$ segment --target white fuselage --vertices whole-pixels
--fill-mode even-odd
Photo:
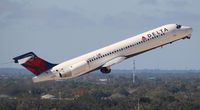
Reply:
[[[102,67],[108,62],[116,58],[121,57],[126,59],[156,48],[173,42],[182,39],[191,37],[192,29],[192,28],[185,26],[183,26],[179,29],[177,29],[177,25],[175,24],[168,24],[152,30],[146,32],[127,39],[108,46],[89,53],[73,59],[64,62],[57,65],[45,73],[40,75],[33,78],[33,81],[36,82],[50,80],[57,80],[68,79],[76,77],[87,73],[91,71],[93,71]]]

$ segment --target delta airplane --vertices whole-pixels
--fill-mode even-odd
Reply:
[[[192,34],[192,28],[187,26],[183,26],[178,24],[168,24],[157,28],[124,40],[108,46],[89,53],[73,59],[69,60],[66,61],[59,64],[53,64],[46,61],[37,56],[32,52],[27,53],[17,57],[13,58],[14,62],[19,64],[23,66],[31,72],[37,76],[33,77],[33,82],[38,82],[52,80],[61,80],[73,78],[83,75],[92,71],[99,70],[103,73],[107,74],[111,72],[111,66],[119,63],[127,59],[132,57],[168,44],[170,44],[176,41],[183,39],[190,39],[190,38]]]

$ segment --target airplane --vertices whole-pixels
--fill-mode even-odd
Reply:
[[[50,63],[37,56],[37,55],[32,52],[27,53],[14,58],[13,57],[14,62],[19,64],[23,66],[35,75],[36,76],[32,78],[33,82],[39,82],[53,80],[64,80],[74,78],[91,72],[96,70],[100,70],[102,73],[107,74],[111,72],[111,66],[112,66],[121,62],[125,60],[148,51],[155,49],[182,39],[190,39],[192,35],[192,28],[188,26],[184,26],[177,24],[169,24],[162,26],[135,36],[102,48],[86,54],[73,59],[68,60],[59,64],[56,64]]]

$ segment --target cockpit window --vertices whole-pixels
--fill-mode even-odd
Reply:
[[[180,27],[182,26],[177,24],[176,28],[178,29],[182,28]]]

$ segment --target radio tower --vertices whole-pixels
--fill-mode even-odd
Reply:
[[[135,70],[135,60],[133,60],[133,72],[132,70],[133,74],[133,85],[136,81],[136,77]]]

